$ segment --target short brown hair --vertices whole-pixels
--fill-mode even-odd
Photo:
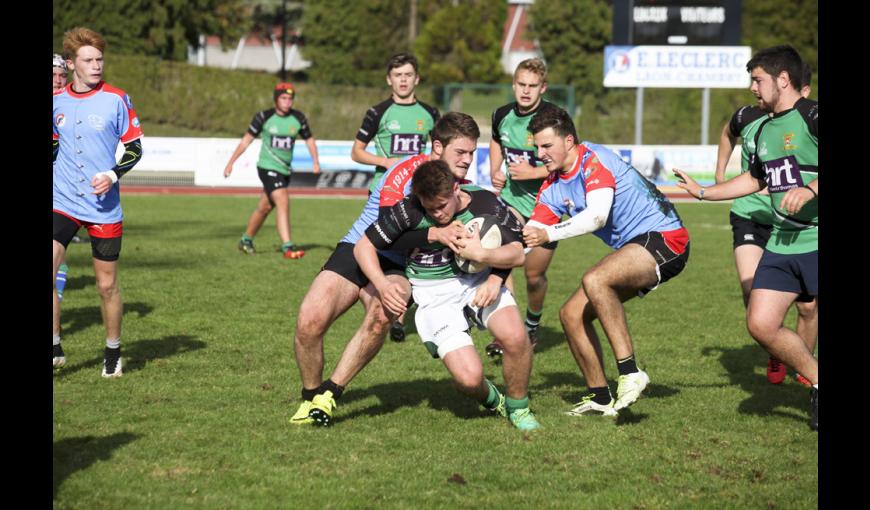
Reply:
[[[574,124],[569,114],[561,108],[545,108],[535,114],[529,124],[528,129],[533,135],[538,133],[548,128],[553,128],[555,135],[565,138],[569,135],[573,136],[575,143],[579,143]]]
[[[466,137],[476,141],[480,136],[480,131],[476,122],[470,115],[459,112],[448,112],[437,121],[431,133],[432,141],[437,140],[444,146],[448,145],[453,140],[460,137]]]
[[[76,27],[64,33],[63,46],[66,59],[75,60],[77,53],[82,46],[91,46],[97,49],[101,52],[104,52],[106,45],[106,40],[98,33],[85,27]]]
[[[430,160],[420,165],[414,173],[411,188],[412,194],[419,199],[432,199],[436,197],[440,197],[449,196],[452,192],[456,180],[447,163],[442,160]]]
[[[401,67],[407,64],[411,64],[414,70],[415,74],[418,74],[418,61],[413,55],[405,53],[400,53],[392,56],[389,60],[387,64],[387,75],[389,75],[392,69],[396,68]]]
[[[522,61],[518,64],[512,79],[516,80],[518,73],[523,70],[531,72],[539,76],[542,83],[545,83],[547,78],[547,67],[545,62],[539,58],[530,58]]]

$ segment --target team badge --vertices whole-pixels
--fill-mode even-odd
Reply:
[[[416,122],[418,131],[423,131],[424,129],[424,120],[420,119],[419,118]]]
[[[104,127],[105,127],[105,123],[104,119],[100,116],[95,114],[88,115],[88,121],[91,126],[97,131],[103,131]]]
[[[65,118],[64,114],[61,113],[56,116],[55,121],[55,125],[58,127],[63,127],[65,124]]]
[[[526,145],[527,146],[534,147],[534,138],[531,132],[527,132]]]
[[[794,138],[794,134],[792,133],[788,133],[790,134],[786,134],[783,136],[784,146],[784,150],[794,150],[798,148],[792,144],[793,138]]]
[[[400,124],[397,120],[393,120],[388,123],[387,128],[388,129],[392,131],[399,130],[400,128]]]

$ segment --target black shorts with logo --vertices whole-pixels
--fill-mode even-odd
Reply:
[[[361,288],[365,287],[369,282],[369,280],[359,266],[353,254],[354,244],[346,242],[340,242],[321,269],[321,271],[328,270],[338,274]],[[381,268],[385,275],[396,274],[404,276],[406,268],[384,257],[379,254],[378,256]]]
[[[732,228],[733,240],[733,249],[743,245],[754,245],[763,249],[771,235],[772,226],[757,223],[749,219],[744,218],[731,212],[730,215],[730,223]]]
[[[658,277],[658,281],[655,286],[639,291],[638,295],[642,297],[649,292],[656,289],[660,285],[681,273],[685,267],[689,256],[690,248],[690,244],[687,240],[683,253],[677,253],[672,250],[665,241],[663,232],[653,231],[634,237],[625,244],[637,244],[645,248],[654,258],[656,262],[656,270]]]
[[[269,170],[257,167],[259,177],[263,185],[264,192],[270,197],[271,192],[277,189],[289,187],[292,174],[288,175],[284,175],[274,170]]]

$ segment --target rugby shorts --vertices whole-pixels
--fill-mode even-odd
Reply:
[[[271,193],[271,192],[281,188],[285,188],[289,186],[291,179],[291,175],[285,175],[273,170],[269,170],[257,167],[259,177],[263,186],[264,191],[269,198]]]
[[[690,247],[688,231],[684,228],[662,232],[654,231],[639,235],[627,242],[641,245],[654,257],[656,264],[657,283],[651,287],[639,290],[638,295],[642,297],[662,284],[681,273],[687,262],[689,255]]]
[[[415,317],[416,328],[421,340],[433,358],[443,358],[447,353],[473,343],[468,332],[470,326],[463,312],[464,307],[471,304],[474,299],[477,288],[486,281],[491,271],[484,271],[479,273],[469,274],[461,274],[456,277],[436,280],[410,279],[414,299],[418,307]],[[502,285],[497,300],[491,305],[479,311],[483,324],[488,325],[489,318],[497,311],[508,306],[516,306],[516,302],[507,287]]]
[[[321,271],[328,270],[338,274],[353,283],[360,288],[365,287],[369,282],[369,280],[359,266],[353,254],[354,244],[346,242],[340,242],[321,269]],[[378,256],[381,268],[385,275],[397,274],[404,277],[406,268],[384,257],[379,254]]]
[[[122,238],[122,222],[110,224],[98,224],[76,219],[58,210],[53,210],[53,239],[67,248],[69,244],[80,228],[84,226],[89,234],[93,258],[104,261],[117,261],[121,250]]]
[[[763,249],[766,245],[772,230],[772,226],[757,223],[749,219],[737,215],[732,212],[730,214],[730,223],[732,228],[733,242],[733,249],[743,245],[754,245]]]
[[[778,254],[765,249],[753,279],[752,289],[766,289],[799,294],[796,301],[811,302],[818,294],[818,250],[801,254]]]

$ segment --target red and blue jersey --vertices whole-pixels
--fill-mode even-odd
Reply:
[[[543,183],[538,194],[531,219],[547,225],[558,224],[563,216],[574,216],[586,209],[586,192],[608,187],[614,189],[614,198],[606,224],[593,233],[611,247],[617,250],[636,236],[653,231],[663,232],[682,228],[682,223],[672,203],[648,180],[611,150],[601,145],[583,141],[577,148],[578,155],[569,173],[551,173]]]
[[[118,143],[129,143],[143,136],[139,120],[128,95],[122,90],[101,81],[93,90],[82,94],[74,92],[70,84],[53,94],[53,139],[60,143],[54,166],[53,193],[53,208],[79,220],[100,224],[121,222],[123,216],[120,203],[120,190],[118,181],[102,196],[93,195],[92,179],[98,173],[112,170],[116,165],[115,155]]]

